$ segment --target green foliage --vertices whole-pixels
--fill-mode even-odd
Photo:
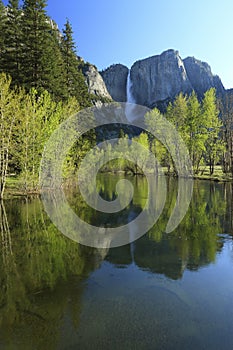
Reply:
[[[220,110],[220,115],[222,123],[223,124],[221,130],[221,137],[226,147],[225,146],[223,157],[222,168],[223,166],[223,171],[225,174],[229,174],[233,175],[233,130],[232,126],[233,120],[233,90],[228,90],[224,97],[218,100],[218,106]]]
[[[11,79],[3,73],[0,77],[0,132],[1,136],[0,145],[0,197],[3,197],[7,178],[10,172],[16,172],[20,178],[21,187],[25,192],[38,191],[39,171],[42,155],[45,144],[58,125],[68,117],[79,111],[79,105],[75,98],[71,98],[66,102],[55,102],[46,90],[39,94],[36,89],[31,89],[28,94],[23,90],[11,89]],[[92,131],[76,143],[68,156],[72,158],[72,162],[67,162],[68,173],[74,172],[83,156],[93,145],[95,141],[95,133]]]
[[[75,296],[74,305],[75,309],[73,322],[77,323],[80,299],[82,294],[80,289],[80,297],[77,298],[77,285],[71,293],[70,288],[54,294],[52,306],[42,296],[60,289],[61,285],[68,280],[73,281],[73,278],[83,279],[92,271],[98,267],[102,257],[97,249],[87,249],[62,236],[44,213],[42,203],[39,199],[15,200],[13,210],[2,202],[0,204],[0,231],[1,235],[0,256],[1,269],[0,274],[0,281],[2,289],[0,297],[0,326],[6,337],[6,342],[12,327],[19,326],[21,319],[27,326],[27,331],[34,335],[36,345],[40,342],[42,337],[43,348],[54,348],[57,340],[57,325],[65,304],[60,302],[65,293]],[[44,336],[48,331],[55,335],[52,340]],[[79,198],[80,209],[82,205],[81,198]],[[9,230],[14,222],[14,230]]]
[[[97,154],[105,159],[105,165],[101,169],[102,172],[121,172],[130,173],[134,175],[143,175],[144,171],[150,172],[154,172],[154,166],[151,165],[151,158],[149,155],[150,145],[149,138],[147,133],[143,132],[138,136],[136,136],[131,139],[129,139],[128,135],[124,133],[122,129],[120,131],[120,136],[117,143],[110,144],[104,149],[99,149],[97,146]],[[142,147],[138,148],[139,143]],[[109,161],[112,156],[114,159]]]
[[[133,165],[132,171],[134,174],[138,174],[143,173],[146,168],[147,170],[149,158],[148,152],[149,150],[149,142],[148,135],[144,132],[143,132],[138,136],[133,138],[132,141],[133,141],[129,148],[130,155],[133,160]],[[134,142],[136,142],[143,146],[139,152],[135,147]],[[138,166],[138,162],[140,166]]]
[[[43,0],[24,0],[22,8],[19,5],[19,1],[15,0],[10,0],[6,9],[0,1],[0,72],[4,72],[12,76],[12,86],[16,85],[25,88],[28,93],[33,87],[40,95],[45,90],[49,92],[54,100],[59,101],[67,101],[71,96],[75,96],[81,107],[89,107],[92,103],[92,98],[88,91],[85,80],[80,68],[80,61],[77,56],[76,51],[71,24],[67,21],[62,35],[58,30],[57,26],[47,14],[46,9],[47,5],[47,1]]]
[[[169,103],[165,116],[168,120],[174,124],[177,130],[181,135],[184,140],[187,139],[187,121],[188,111],[187,100],[187,96],[184,96],[181,92],[176,98],[173,104]]]
[[[21,172],[20,176],[22,180],[22,187],[26,192],[30,190],[38,190],[38,180],[40,163],[44,146],[46,142],[51,134],[59,124],[61,117],[62,109],[62,105],[54,102],[48,92],[46,91],[37,99],[37,90],[31,90],[29,94],[25,95],[21,105],[21,121],[18,135],[18,149],[17,156]]]
[[[22,18],[22,12],[19,8],[19,1],[15,0],[10,0],[7,9],[7,14],[3,29],[4,31],[4,39],[3,37],[4,45],[4,51],[1,59],[0,68],[2,72],[6,72],[11,75],[13,83],[19,85],[21,82],[22,77],[21,72],[23,49],[21,44],[22,40],[22,28],[21,24]]]
[[[0,0],[0,54],[1,52],[0,59],[0,72],[2,72],[2,67],[1,69],[3,62],[3,55],[5,48],[4,42],[5,38],[5,23],[7,18],[6,13],[6,11],[3,3],[2,0]]]
[[[205,121],[203,117],[200,104],[194,91],[188,100],[188,113],[187,126],[188,136],[187,145],[190,153],[190,157],[192,161],[194,172],[198,172],[199,170],[203,154],[205,150],[205,143],[207,135],[205,128]]]
[[[70,96],[75,96],[80,104],[80,106],[86,107],[90,106],[90,97],[88,93],[87,85],[85,83],[84,77],[81,72],[80,67],[80,62],[77,57],[76,48],[75,43],[73,39],[73,32],[71,24],[68,19],[65,24],[65,28],[63,30],[63,34],[61,44],[61,50],[63,58],[64,64],[64,80],[65,94],[64,92],[65,97]]]
[[[6,181],[10,171],[20,175],[21,188],[26,192],[38,190],[38,179],[40,163],[44,146],[49,137],[56,127],[70,115],[78,112],[80,108],[91,106],[93,97],[89,94],[80,66],[80,61],[77,56],[71,24],[67,21],[62,35],[55,24],[46,13],[47,1],[43,0],[24,0],[21,8],[18,0],[10,0],[6,8],[0,0],[0,72],[4,72],[0,77],[1,94],[0,99],[1,118],[0,123],[1,138],[0,155],[0,197],[3,197]],[[65,164],[65,172],[67,176],[74,174],[83,156],[95,142],[95,134],[92,130],[74,145]],[[5,74],[9,74],[9,78]]]
[[[168,147],[168,141],[170,137],[167,132],[164,132],[163,117],[159,110],[156,108],[151,111],[151,112],[146,114],[145,118],[145,122],[147,126],[152,132],[154,134],[161,135],[161,139],[159,140],[154,137],[155,136],[150,135],[151,149],[152,153],[153,152],[158,163],[162,165],[167,167],[169,174],[172,164],[172,159],[167,147]],[[172,107],[171,103],[168,107],[168,112],[166,113],[171,113]],[[158,173],[158,168],[156,164],[156,173]],[[162,136],[166,136],[165,138]]]
[[[171,290],[167,281],[181,279],[185,272],[196,270],[213,265],[222,250],[225,240],[230,243],[230,237],[220,237],[219,233],[231,231],[232,225],[229,221],[229,216],[232,211],[232,184],[219,185],[208,182],[197,182],[194,191],[189,211],[178,228],[170,234],[164,233],[168,218],[177,195],[177,183],[175,179],[169,178],[167,184],[169,189],[167,201],[163,213],[156,224],[147,235],[129,245],[123,247],[107,250],[85,247],[73,242],[62,235],[58,231],[51,223],[44,211],[41,201],[35,198],[6,201],[5,206],[0,202],[0,236],[2,240],[0,247],[0,279],[2,290],[0,297],[0,324],[2,335],[2,340],[8,348],[15,348],[20,336],[21,348],[29,349],[38,348],[38,343],[41,349],[54,349],[59,347],[60,342],[59,332],[64,323],[64,315],[67,315],[67,308],[71,309],[70,314],[69,327],[77,327],[83,304],[83,298],[89,275],[92,281],[93,270],[100,268],[101,262],[105,259],[119,269],[131,264],[133,259],[134,266],[152,277],[158,273],[165,291]],[[131,178],[135,190],[132,202],[122,214],[120,220],[127,223],[129,219],[129,214],[136,213],[144,208],[147,200],[148,190],[146,178]],[[92,210],[83,200],[79,193],[67,192],[67,198],[74,211],[78,213],[79,217],[86,218],[97,225],[101,213],[94,215]],[[116,185],[121,177],[105,176],[97,178],[97,190],[109,198],[116,198]],[[119,215],[109,214],[108,218],[114,225],[119,226]],[[127,199],[128,192],[126,183],[121,194]],[[179,293],[174,296],[181,299],[183,290],[178,288]],[[173,289],[181,284],[170,281]],[[158,191],[156,199],[163,194]],[[203,289],[207,299],[206,285]],[[19,337],[14,335],[19,331]]]
[[[224,144],[220,137],[220,130],[222,125],[219,116],[214,89],[211,89],[205,93],[203,101],[199,102],[195,93],[194,92],[188,97],[183,95],[182,93],[178,95],[174,102],[169,104],[165,114],[165,118],[174,125],[180,135],[188,148],[193,167],[194,173],[198,174],[201,166],[205,164],[209,166],[210,171],[210,175],[212,175],[214,171],[214,167],[220,160],[224,150]],[[161,163],[163,166],[167,166],[169,173],[172,168],[175,171],[170,154],[166,148],[171,137],[168,130],[163,131],[163,127],[162,116],[158,110],[155,109],[146,115],[145,119],[146,123],[150,129],[158,134],[165,135],[162,145],[157,139],[152,137],[151,143],[152,149],[156,157]]]
[[[211,89],[205,93],[202,106],[202,111],[203,117],[206,122],[207,133],[207,137],[205,143],[205,156],[207,160],[210,170],[210,174],[212,175],[214,171],[214,167],[216,163],[220,158],[223,153],[224,149],[222,139],[221,141],[219,137],[220,131],[222,124],[218,117],[219,113],[216,104],[215,89]]]
[[[62,60],[58,45],[58,40],[52,21],[47,15],[45,10],[46,6],[46,1],[38,0],[25,0],[23,5],[22,28],[23,36],[22,40],[23,50],[22,64],[21,68],[23,77],[22,81],[27,90],[34,88],[40,91],[46,89],[57,97],[61,97],[59,94],[62,84],[62,65],[61,67]]]
[[[9,168],[11,157],[12,157],[15,145],[15,139],[13,136],[15,135],[18,122],[20,105],[21,97],[22,99],[21,93],[17,93],[16,90],[10,89],[11,79],[4,74],[0,74],[0,133],[1,137],[0,142],[0,199],[3,198],[6,182],[7,177],[9,172]]]

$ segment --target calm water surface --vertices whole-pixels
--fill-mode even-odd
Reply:
[[[82,246],[61,235],[48,218],[39,199],[25,198],[6,200],[0,207],[1,260],[0,265],[0,349],[141,349],[233,349],[233,218],[232,214],[233,204],[232,185],[196,181],[191,205],[187,214],[177,229],[168,235],[164,233],[169,216],[174,205],[177,193],[177,181],[169,179],[168,184],[168,194],[164,211],[156,225],[144,236],[130,245],[111,249],[95,249]],[[144,206],[147,198],[147,184],[144,178],[131,178],[135,189],[133,201],[120,215],[106,215],[95,212],[85,205],[78,192],[68,192],[67,197],[70,204],[79,216],[96,225],[120,225],[139,214]],[[116,198],[115,187],[118,177],[114,176],[100,176],[98,180],[98,190],[107,201]]]

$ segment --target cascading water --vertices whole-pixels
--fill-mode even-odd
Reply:
[[[131,71],[130,68],[128,73],[127,80],[127,85],[126,89],[127,99],[127,103],[135,103],[135,100],[132,94],[132,86],[131,75]]]
[[[136,102],[132,94],[132,85],[131,76],[131,72],[130,68],[128,74],[127,78],[126,93],[127,100],[126,111],[125,109],[126,116],[128,120],[129,121],[133,121],[135,118],[133,111],[134,111],[134,105]]]

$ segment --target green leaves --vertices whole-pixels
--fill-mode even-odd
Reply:
[[[88,93],[88,89],[83,76],[80,70],[81,63],[76,54],[76,47],[75,43],[73,39],[73,32],[72,27],[68,19],[63,30],[63,35],[61,43],[61,49],[64,65],[64,96],[65,98],[69,96],[75,96],[81,107],[90,107],[90,97]]]
[[[185,96],[181,93],[177,96],[174,102],[169,104],[165,115],[166,119],[174,125],[187,146],[189,151],[193,166],[194,173],[198,173],[200,170],[200,166],[204,163],[210,166],[210,174],[212,175],[214,170],[214,166],[219,160],[224,150],[224,146],[219,134],[220,134],[221,122],[218,116],[219,112],[217,108],[215,93],[215,89],[211,89],[205,93],[203,101],[199,102],[194,92],[189,97]],[[160,162],[167,167],[169,172],[172,165],[171,158],[164,146],[166,146],[166,139],[169,139],[168,131],[166,134],[166,138],[163,143],[163,145],[157,140],[153,140],[153,151]],[[160,113],[156,108],[145,117],[146,124],[153,130],[153,129],[159,132],[163,125],[159,122]]]
[[[72,95],[76,98],[81,107],[89,107],[91,104],[91,98],[83,75],[81,71],[81,62],[76,53],[76,47],[73,37],[73,33],[71,25],[69,21],[66,22],[63,34],[59,31],[55,22],[46,13],[47,1],[43,0],[24,0],[22,8],[19,5],[19,1],[15,0],[10,0],[6,9],[0,0],[0,71],[11,75],[12,79],[12,86],[24,87],[28,93],[34,87],[40,95],[45,89],[50,93],[55,101],[67,101]]]
[[[0,136],[1,134],[0,143],[0,199],[3,198],[4,193],[5,189],[7,176],[9,171],[9,167],[10,161],[14,147],[15,140],[13,136],[16,132],[18,120],[20,104],[21,94],[15,91],[10,89],[11,82],[11,78],[2,73],[0,76]]]
[[[212,175],[214,171],[214,166],[219,159],[222,154],[224,149],[222,139],[221,141],[219,137],[220,131],[222,124],[218,116],[219,112],[216,105],[215,89],[211,89],[205,93],[202,106],[203,117],[206,123],[207,137],[205,143],[205,151],[206,149],[205,156],[207,161],[210,169],[210,174]]]
[[[22,29],[21,24],[22,16],[22,12],[19,8],[19,1],[10,1],[7,9],[7,13],[6,20],[4,24],[4,39],[3,37],[4,45],[4,50],[0,66],[1,71],[6,72],[11,75],[13,85],[20,83],[21,73],[22,60],[23,48],[21,44],[22,40]]]
[[[79,106],[74,98],[65,103],[53,101],[52,96],[46,91],[40,94],[36,89],[31,89],[28,94],[23,90],[11,89],[11,79],[4,74],[0,75],[0,133],[1,137],[0,142],[0,198],[3,198],[7,177],[11,171],[20,174],[20,179],[21,189],[27,192],[33,191],[38,191],[39,171],[41,158],[45,144],[53,132],[63,120],[73,114],[78,112]],[[80,144],[75,149],[76,154],[82,154],[83,150]]]

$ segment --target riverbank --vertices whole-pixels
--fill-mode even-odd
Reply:
[[[8,177],[6,185],[5,198],[13,197],[17,197],[36,195],[40,195],[40,191],[31,191],[27,192],[22,189],[21,186],[19,178],[16,177],[18,176],[12,176]],[[193,177],[196,180],[205,180],[217,182],[233,182],[233,177],[229,174],[223,174],[221,166],[216,166],[213,176],[209,174],[209,169],[206,167],[201,169],[200,173],[198,174],[194,174]],[[120,173],[113,172],[111,173],[107,172],[108,175],[125,174],[121,171],[118,172]],[[167,168],[163,168],[164,173],[168,176],[169,176],[166,172]]]
[[[221,166],[217,166],[216,165],[215,170],[213,175],[210,175],[208,167],[202,167],[200,173],[198,174],[194,174],[193,177],[194,179],[201,180],[206,180],[220,182],[229,182],[233,181],[233,178],[231,174],[227,174],[223,173],[222,168]]]
[[[7,179],[6,186],[4,194],[4,199],[15,197],[19,197],[36,196],[40,195],[40,192],[38,191],[30,191],[26,192],[26,191],[22,189],[20,179],[16,176],[9,176]]]

